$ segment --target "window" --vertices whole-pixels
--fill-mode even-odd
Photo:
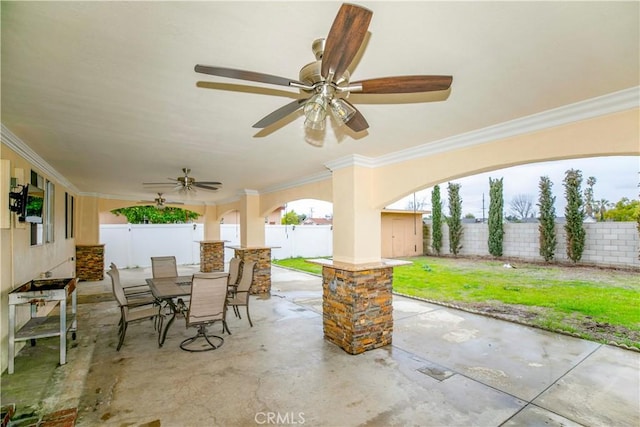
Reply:
[[[54,241],[54,228],[55,223],[54,218],[55,208],[54,204],[55,198],[55,185],[51,182],[47,180],[45,191],[45,211],[44,209],[45,217],[44,223],[45,231],[45,242],[50,243]]]
[[[65,238],[69,239],[74,237],[74,197],[65,192]]]

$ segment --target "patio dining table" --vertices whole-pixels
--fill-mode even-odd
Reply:
[[[152,293],[156,299],[170,308],[171,316],[164,326],[159,329],[158,343],[160,348],[163,346],[167,333],[177,314],[183,312],[187,307],[182,298],[190,296],[191,291],[192,275],[187,276],[182,276],[158,278],[150,278],[146,279]],[[227,277],[229,273],[221,271],[212,273],[195,273],[202,274],[213,277]]]

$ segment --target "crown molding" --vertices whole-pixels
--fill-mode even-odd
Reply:
[[[18,137],[9,130],[4,124],[0,124],[0,132],[2,143],[22,157],[44,174],[53,179],[70,190],[76,193],[80,193],[79,189],[69,181],[61,174],[34,151]]]
[[[228,204],[232,204],[240,201],[240,197],[238,196],[233,196],[225,199],[221,200],[211,203],[206,203],[207,206],[218,206]]]
[[[304,185],[322,181],[326,180],[331,178],[331,172],[327,170],[316,174],[304,177],[295,181],[291,181],[283,184],[279,184],[272,186],[267,187],[260,192],[260,194],[266,194],[298,187]]]
[[[640,107],[640,85],[631,88],[531,115],[466,133],[381,156],[373,160],[374,167],[379,167],[453,150],[464,148],[506,138],[533,132],[636,108]]]
[[[330,170],[333,171],[347,167],[356,166],[371,168],[376,167],[378,162],[377,159],[372,158],[356,154],[352,154],[329,162],[324,165]]]

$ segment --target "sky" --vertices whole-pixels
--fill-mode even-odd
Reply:
[[[553,192],[556,198],[555,208],[557,216],[564,216],[565,205],[563,180],[566,171],[573,168],[581,171],[583,179],[581,189],[585,190],[587,178],[592,176],[597,179],[593,189],[595,200],[605,199],[614,203],[625,197],[638,200],[640,190],[638,186],[640,179],[640,156],[618,156],[565,160],[531,164],[502,169],[458,179],[451,182],[461,184],[460,195],[462,199],[462,215],[472,214],[477,218],[483,218],[483,194],[484,196],[484,217],[488,217],[489,197],[489,178],[503,178],[503,189],[504,211],[506,215],[510,214],[510,202],[518,195],[530,196],[534,204],[534,209],[538,212],[537,204],[539,192],[538,185],[541,176],[548,176],[553,183]],[[305,199],[287,203],[287,211],[293,210],[297,213],[315,217],[322,217],[332,214],[332,204],[317,200]],[[416,201],[418,205],[424,200],[426,211],[431,209],[431,188],[426,188],[416,193]],[[390,209],[410,209],[409,203],[413,201],[413,194],[386,207]],[[441,199],[443,203],[443,213],[448,215],[448,204],[447,181],[440,184]]]

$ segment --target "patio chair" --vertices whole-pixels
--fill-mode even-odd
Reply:
[[[121,314],[120,320],[118,325],[119,329],[119,341],[117,347],[118,352],[123,344],[129,322],[130,323],[148,319],[154,320],[154,328],[160,329],[162,325],[162,321],[163,317],[156,302],[152,297],[150,302],[148,298],[146,303],[143,298],[137,298],[133,297],[129,298],[125,295],[124,290],[121,285],[118,270],[111,269],[106,273],[110,276],[112,283],[112,291],[120,308]]]
[[[238,285],[238,280],[240,276],[241,259],[237,257],[232,257],[229,262],[229,273],[227,285],[228,285],[229,291],[235,291]]]
[[[235,315],[241,319],[241,316],[238,307],[245,306],[247,317],[251,327],[253,326],[249,312],[249,300],[250,288],[253,281],[254,273],[256,262],[254,261],[243,262],[242,274],[240,280],[236,289],[230,292],[227,303],[228,305],[233,307]]]
[[[153,278],[177,277],[178,276],[176,259],[175,256],[159,256],[157,257],[151,257],[152,267],[152,274]]]
[[[123,288],[124,292],[127,297],[140,298],[154,298],[150,288],[147,284],[131,285],[125,286],[120,280],[119,271],[116,265],[111,261],[110,266],[111,270],[118,276],[118,280]]]
[[[107,273],[111,278],[112,282],[112,286],[116,286],[122,289],[127,299],[129,306],[145,305],[157,302],[148,285],[138,285],[126,286],[122,285],[120,278],[119,270],[115,264],[111,262],[110,269]]]
[[[215,335],[208,333],[207,327],[216,322],[222,322],[223,327],[222,332],[226,331],[230,334],[226,321],[227,299],[227,277],[210,277],[194,275],[191,287],[190,304],[185,317],[187,328],[192,327],[198,328],[196,336],[185,339],[180,344],[180,348],[186,351],[195,352],[210,351],[218,348],[224,343],[224,339],[220,336]],[[198,348],[191,345],[202,337],[205,341]]]

